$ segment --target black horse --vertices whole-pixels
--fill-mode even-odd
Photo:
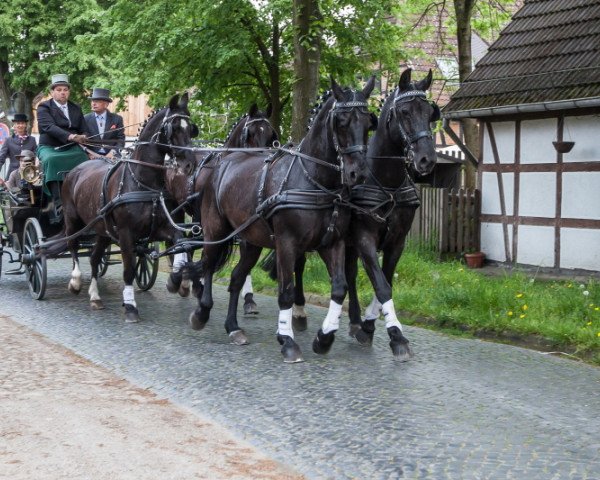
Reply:
[[[240,260],[231,275],[229,308],[225,328],[234,344],[245,344],[249,342],[237,322],[237,308],[239,293],[245,278],[257,261],[263,247],[276,249],[278,267],[279,313],[277,336],[285,362],[291,363],[303,360],[292,329],[293,279],[293,265],[307,250],[316,250],[327,266],[332,286],[330,309],[313,345],[315,351],[326,353],[333,342],[347,288],[344,272],[344,236],[350,217],[348,209],[341,206],[347,198],[346,188],[361,182],[365,174],[365,155],[369,129],[373,121],[367,102],[376,80],[372,77],[362,91],[342,89],[332,79],[332,92],[327,95],[306,136],[295,150],[281,148],[269,158],[263,154],[233,153],[221,160],[206,186],[201,209],[201,218],[205,241],[202,259],[196,266],[196,275],[204,275],[204,288],[199,300],[199,306],[190,316],[191,328],[202,329],[208,320],[213,303],[212,292],[212,278],[215,271],[223,265],[231,250],[231,242],[222,242],[236,233],[245,241],[240,244]]]
[[[64,215],[65,233],[67,237],[94,223],[92,228],[96,235],[90,259],[92,279],[89,289],[91,308],[96,309],[104,308],[97,287],[98,267],[105,250],[112,241],[118,242],[122,253],[124,286],[123,303],[127,322],[139,322],[139,316],[134,297],[133,287],[136,243],[162,240],[175,241],[179,233],[170,225],[161,206],[160,198],[164,194],[166,163],[168,158],[172,168],[178,168],[190,175],[194,165],[194,156],[185,148],[190,145],[193,128],[187,106],[189,97],[185,93],[180,100],[178,95],[173,96],[168,106],[160,110],[150,117],[142,128],[131,158],[123,158],[113,166],[102,160],[91,160],[77,166],[66,176],[61,192]],[[78,234],[67,242],[73,259],[73,269],[68,289],[74,293],[79,293],[81,288],[81,274],[78,257],[79,239]]]
[[[437,160],[430,124],[440,118],[439,107],[426,99],[426,92],[433,82],[431,69],[425,79],[411,83],[411,70],[407,69],[402,73],[398,86],[383,104],[377,128],[369,143],[367,161],[369,174],[365,183],[354,187],[351,196],[351,202],[360,208],[353,210],[346,251],[346,273],[349,289],[350,332],[360,343],[370,344],[373,338],[376,320],[382,311],[384,316],[392,350],[396,359],[404,361],[412,355],[408,340],[404,336],[396,314],[392,298],[392,284],[394,272],[404,248],[406,237],[411,227],[416,210],[420,203],[415,187],[408,172],[409,167],[422,176],[431,172]],[[361,312],[356,289],[357,262],[359,255],[375,291],[375,296],[365,312],[365,320],[361,322]],[[383,251],[382,265],[379,264],[377,251]]]
[[[204,185],[214,165],[224,156],[231,152],[219,152],[215,151],[207,154],[197,153],[196,158],[196,165],[193,176],[189,176],[173,171],[167,172],[167,189],[179,207],[179,216],[175,219],[182,223],[184,211],[198,223],[200,210],[200,201]],[[260,110],[255,102],[250,108],[248,112],[233,125],[224,143],[222,148],[256,148],[271,147],[278,139],[277,133],[269,121],[271,113],[271,105],[264,111]],[[167,281],[167,290],[172,293],[178,292],[180,296],[187,297],[190,291],[189,280],[183,277],[182,268],[188,260],[187,254],[181,253],[174,256],[173,265],[173,270]],[[248,291],[244,296],[244,312],[249,315],[258,313],[257,306],[253,299],[251,278],[248,274],[244,289]]]

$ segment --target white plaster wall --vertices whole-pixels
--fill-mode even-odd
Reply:
[[[503,229],[502,224],[498,223],[481,223],[481,250],[486,254],[486,258],[496,261],[503,262],[507,262],[505,251]],[[512,238],[513,232],[512,225],[508,225],[508,238],[510,255],[512,255]]]
[[[520,225],[518,231],[517,263],[545,267],[554,267],[554,249],[555,229],[551,227]]]
[[[566,141],[573,141],[576,143],[570,153],[563,154],[563,162],[600,161],[600,142],[598,141],[600,130],[600,116],[596,115],[588,115],[590,116],[565,117],[563,139]]]
[[[500,163],[514,163],[515,151],[515,122],[493,122],[492,125],[499,155]],[[488,130],[484,127],[483,150],[483,164],[491,164],[495,163]]]
[[[554,218],[556,214],[556,173],[550,172],[528,172],[526,173],[521,173],[519,180],[520,185],[519,196],[519,216],[549,217]]]
[[[556,117],[551,119],[531,120],[521,122],[521,148],[520,163],[524,164],[545,163],[555,163],[557,154],[552,143],[556,139],[557,121]]]
[[[600,230],[594,229],[583,229],[563,228],[561,231],[561,268],[576,268],[588,270],[600,271]]]
[[[568,218],[589,219],[600,220],[600,172],[564,172],[563,177],[562,210],[562,218]]]
[[[483,172],[481,189],[482,199],[482,213],[487,214],[501,214],[500,200],[497,175],[495,172]],[[506,211],[506,215],[513,215],[514,211],[514,173],[504,173],[502,176],[504,191]]]

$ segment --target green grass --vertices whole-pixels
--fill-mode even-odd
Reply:
[[[457,261],[439,262],[429,250],[412,246],[407,248],[397,267],[394,282],[393,295],[396,309],[403,312],[401,319],[405,324],[420,324],[453,332],[460,332],[542,348],[563,351],[600,365],[600,282],[592,280],[582,284],[572,281],[543,281],[530,274],[516,272],[499,276],[486,276]],[[310,254],[304,276],[306,292],[329,296],[329,281],[325,267],[316,254]],[[277,285],[259,268],[253,270],[253,283],[256,290],[273,294]],[[373,290],[361,267],[358,280],[359,296],[363,307],[369,304]],[[222,282],[227,280],[230,267],[219,273]]]

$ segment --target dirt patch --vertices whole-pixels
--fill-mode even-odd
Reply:
[[[271,459],[253,447],[233,437],[231,433],[208,419],[202,418],[118,377],[6,317],[0,316],[0,405],[0,477],[16,480],[38,478],[49,480],[69,478],[118,479],[280,479],[299,480],[303,477]]]

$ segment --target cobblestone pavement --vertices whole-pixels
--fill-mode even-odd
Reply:
[[[230,345],[223,327],[227,294],[224,288],[216,288],[214,316],[202,332],[191,331],[186,320],[196,301],[167,294],[162,273],[151,292],[135,292],[143,323],[126,325],[121,316],[121,267],[111,266],[99,289],[108,309],[97,312],[90,311],[85,293],[76,298],[66,291],[70,261],[49,261],[49,286],[44,302],[30,299],[24,278],[4,275],[0,281],[0,312],[138,385],[215,420],[278,460],[312,479],[391,479],[402,478],[457,479],[600,479],[600,369],[514,347],[473,340],[451,338],[427,330],[405,327],[416,354],[411,362],[400,364],[393,362],[383,325],[379,326],[372,349],[360,347],[341,329],[329,355],[313,355],[310,345],[326,310],[309,306],[309,330],[296,335],[307,362],[284,366],[275,337],[277,306],[274,298],[257,296],[260,315],[240,320],[252,343],[244,348]],[[84,278],[89,277],[89,268],[84,268]]]

